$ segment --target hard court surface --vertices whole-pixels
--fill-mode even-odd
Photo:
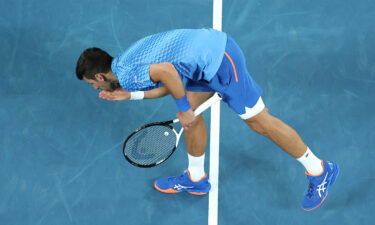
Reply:
[[[163,165],[150,169],[140,169],[129,164],[122,158],[121,146],[124,138],[135,128],[146,123],[174,118],[177,109],[171,97],[156,100],[125,102],[109,102],[98,98],[98,92],[75,77],[75,63],[80,53],[87,47],[98,46],[116,56],[134,41],[149,34],[171,29],[212,27],[212,1],[203,0],[171,0],[47,1],[2,1],[0,11],[0,66],[1,70],[0,91],[0,225],[100,225],[104,224],[119,225],[207,225],[208,196],[168,195],[155,191],[152,185],[155,178],[179,174],[187,167],[187,159],[184,145]],[[318,157],[340,163],[341,173],[322,207],[313,212],[305,212],[299,206],[308,185],[303,167],[269,140],[252,132],[226,105],[222,104],[220,148],[219,225],[313,225],[317,224],[368,225],[375,223],[375,196],[375,134],[374,130],[375,90],[375,5],[374,1],[334,0],[296,1],[224,0],[223,13],[223,29],[234,37],[245,53],[250,73],[264,90],[263,98],[271,113],[294,127]],[[208,123],[209,114],[205,113]]]

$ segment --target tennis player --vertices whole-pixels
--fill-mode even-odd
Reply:
[[[210,29],[179,29],[155,34],[144,38],[136,42],[115,58],[99,48],[89,48],[82,53],[77,62],[76,73],[78,79],[84,80],[96,89],[102,89],[98,97],[109,100],[138,100],[146,98],[156,98],[171,94],[175,100],[178,109],[177,116],[186,131],[185,136],[188,153],[188,167],[182,175],[162,178],[155,181],[154,186],[157,190],[166,193],[174,193],[187,192],[192,194],[201,195],[207,194],[211,187],[204,169],[204,164],[207,135],[204,119],[202,115],[194,117],[193,110],[216,92],[221,93],[222,99],[234,112],[238,114],[252,130],[267,137],[302,164],[307,169],[305,173],[309,182],[307,193],[302,202],[302,209],[309,211],[320,206],[327,196],[329,187],[333,184],[339,172],[339,168],[336,163],[319,159],[306,145],[294,129],[270,114],[262,99],[262,90],[249,74],[243,53],[233,38],[225,33]]]

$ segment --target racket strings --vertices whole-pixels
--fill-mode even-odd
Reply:
[[[137,132],[130,137],[127,141],[125,147],[125,151],[128,158],[135,163],[142,165],[151,165],[163,161],[170,156],[173,152],[175,148],[177,136],[172,129],[166,126],[160,125],[154,125],[142,129]]]

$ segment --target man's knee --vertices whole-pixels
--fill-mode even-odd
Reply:
[[[192,125],[195,126],[193,125],[199,124],[200,124],[200,125],[205,123],[205,121],[203,115],[202,114],[197,116],[196,116],[194,120]]]
[[[274,117],[271,116],[268,111],[268,108],[264,108],[260,113],[255,116],[250,118],[244,121],[254,130],[254,131],[261,134],[265,136],[268,136],[270,129],[272,129],[273,125]]]
[[[205,124],[205,120],[203,116],[204,115],[200,115],[196,116],[192,124],[189,128],[189,129],[184,131],[185,134],[192,134],[198,132],[199,134],[200,130],[205,130],[206,128]]]

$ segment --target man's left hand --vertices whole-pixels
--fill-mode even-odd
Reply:
[[[108,100],[116,101],[123,100],[129,100],[131,96],[129,92],[121,88],[119,88],[112,92],[106,91],[101,91],[99,94],[99,98],[105,99]]]

